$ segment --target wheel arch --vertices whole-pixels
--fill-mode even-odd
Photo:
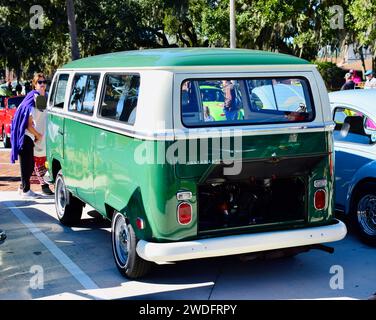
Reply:
[[[376,177],[365,177],[357,182],[349,191],[345,214],[350,214],[351,210],[353,207],[356,197],[362,189],[366,184],[374,184],[376,188]]]
[[[134,190],[132,194],[129,198],[126,204],[119,201],[111,197],[107,198],[105,203],[106,215],[108,219],[112,220],[115,211],[122,213],[126,217],[127,222],[131,224],[136,234],[137,238],[145,240],[151,240],[153,232],[152,229],[152,224],[147,215],[144,205],[140,189],[139,187]],[[141,218],[144,222],[144,229],[137,228],[136,222],[137,218]]]
[[[56,179],[56,177],[59,171],[62,169],[61,164],[59,160],[55,158],[53,158],[52,165],[52,177],[54,182]]]

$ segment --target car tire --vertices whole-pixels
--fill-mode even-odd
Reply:
[[[57,175],[55,181],[55,207],[58,218],[62,224],[69,226],[76,225],[80,220],[82,215],[83,205],[84,205],[82,201],[72,195],[72,193],[67,189],[65,184],[63,174],[61,169]]]
[[[151,262],[145,260],[138,256],[136,249],[138,240],[132,226],[127,220],[123,214],[115,211],[113,216],[111,228],[112,242],[112,249],[115,262],[118,269],[123,276],[132,279],[137,279],[147,274],[151,268]]]
[[[10,148],[11,146],[10,137],[8,137],[5,131],[6,130],[3,130],[2,135],[3,142],[4,148]]]
[[[355,195],[351,212],[350,219],[351,226],[353,227],[363,242],[376,247],[376,184],[372,183],[365,183],[358,191]]]

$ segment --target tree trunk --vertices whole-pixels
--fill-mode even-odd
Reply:
[[[75,19],[74,6],[73,0],[66,0],[67,13],[69,30],[70,34],[71,44],[71,52],[72,60],[76,60],[80,58],[80,56],[77,37],[76,23]]]
[[[230,48],[236,48],[236,19],[235,4],[235,0],[230,0]]]
[[[365,61],[364,57],[363,46],[360,46],[359,48],[359,52],[362,65],[363,71],[363,75],[366,71]]]

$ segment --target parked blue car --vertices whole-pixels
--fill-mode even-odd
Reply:
[[[376,90],[346,90],[330,93],[329,95],[335,128],[334,132],[335,166],[335,206],[337,210],[341,211],[347,215],[352,226],[356,229],[362,240],[371,245],[376,245]]]

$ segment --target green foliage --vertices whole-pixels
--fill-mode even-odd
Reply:
[[[142,48],[210,46],[225,47],[229,46],[229,0],[97,0],[74,0],[79,48],[82,57],[110,52]],[[371,48],[376,58],[376,0],[236,0],[237,47],[244,48],[277,51],[295,55],[310,60],[314,60],[319,50],[324,46],[341,47],[346,43],[355,43],[358,50],[364,47]],[[39,0],[37,4],[42,6],[45,12],[43,30],[32,30],[29,25],[31,2],[9,0],[0,2],[0,64],[30,72],[41,70],[50,73],[70,59],[70,37],[67,23],[66,0]],[[334,30],[329,26],[332,18],[329,8],[335,4],[343,7],[346,15],[345,30]]]
[[[368,48],[372,50],[373,54],[373,68],[376,69],[376,22],[375,18],[376,14],[376,0],[352,0],[349,5],[349,13],[347,17],[348,21],[351,21],[353,26],[352,38],[354,43],[358,44],[358,50],[362,50],[364,48]]]
[[[323,78],[327,88],[330,91],[335,91],[340,89],[344,82],[344,76],[346,72],[342,69],[338,67],[333,63],[329,62],[324,62],[314,61],[314,62],[317,66],[318,70]]]

